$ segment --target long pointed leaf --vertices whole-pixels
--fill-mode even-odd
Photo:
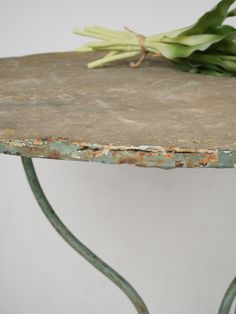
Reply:
[[[230,7],[236,0],[222,0],[210,11],[204,14],[193,26],[193,27],[185,31],[178,36],[182,36],[198,34],[204,33],[209,27],[211,27],[218,26],[222,24],[227,17],[228,15],[228,11]]]

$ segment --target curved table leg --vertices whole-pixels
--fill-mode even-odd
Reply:
[[[35,197],[38,203],[45,215],[49,221],[66,242],[96,268],[107,277],[123,291],[131,301],[139,314],[149,314],[148,310],[145,304],[139,295],[131,285],[121,276],[113,269],[103,261],[91,251],[73,235],[56,214],[47,199],[41,187],[36,174],[33,164],[32,160],[29,158],[22,157],[23,166],[30,186]]]
[[[233,303],[236,297],[236,276],[230,285],[224,297],[220,307],[219,314],[229,314]],[[235,312],[236,314],[236,309]]]

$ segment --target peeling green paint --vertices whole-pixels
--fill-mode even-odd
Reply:
[[[129,146],[104,145],[84,143],[61,138],[46,138],[44,139],[26,139],[22,140],[6,139],[0,139],[0,153],[15,155],[31,158],[42,158],[68,160],[90,161],[111,164],[129,164],[144,167],[156,167],[164,169],[183,168],[236,168],[236,151],[211,149],[194,149],[153,146],[141,146],[137,147]]]

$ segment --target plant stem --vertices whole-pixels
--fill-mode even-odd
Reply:
[[[126,59],[134,57],[138,55],[140,53],[138,52],[126,52],[124,53],[120,53],[116,55],[108,56],[108,55],[103,58],[92,62],[88,64],[88,68],[93,69],[91,68],[96,68],[102,66],[107,63],[123,59]]]

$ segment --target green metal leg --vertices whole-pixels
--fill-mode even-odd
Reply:
[[[38,203],[45,215],[56,230],[69,245],[73,248],[81,255],[90,263],[102,273],[107,277],[123,291],[131,301],[139,314],[149,314],[148,310],[145,304],[139,295],[131,285],[121,276],[113,269],[103,261],[91,251],[72,234],[56,214],[47,199],[41,187],[36,174],[33,164],[32,160],[29,158],[22,157],[23,166],[30,186],[35,197]],[[233,303],[236,297],[236,276],[228,289],[224,297],[219,310],[218,314],[229,314]]]
[[[66,242],[96,268],[107,277],[123,291],[131,301],[139,314],[149,314],[148,310],[145,304],[139,295],[131,285],[121,276],[113,269],[91,251],[72,234],[56,214],[47,199],[41,187],[36,174],[33,164],[32,160],[29,158],[22,157],[23,166],[30,186],[35,197],[38,203],[45,215],[49,221]]]
[[[233,281],[230,285],[224,297],[220,307],[219,314],[229,314],[233,303],[236,297],[236,276]],[[236,314],[236,309],[235,312]]]

